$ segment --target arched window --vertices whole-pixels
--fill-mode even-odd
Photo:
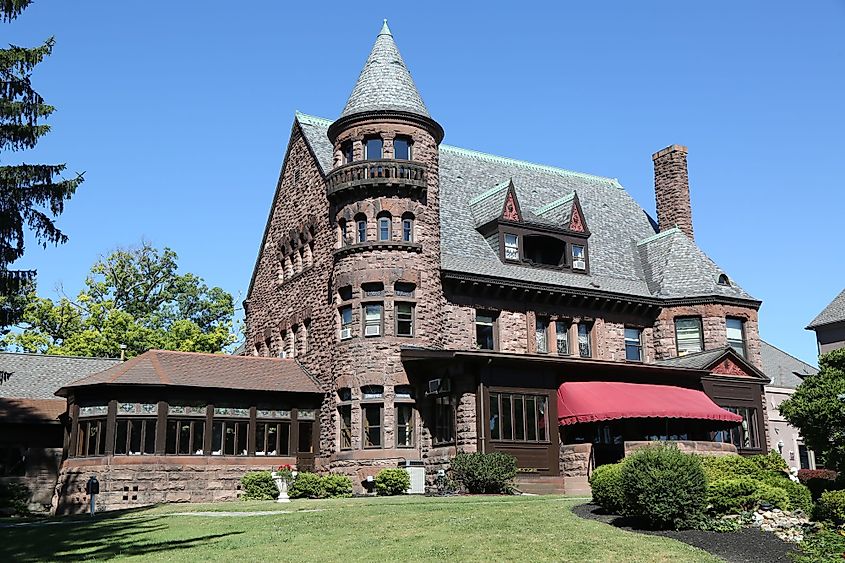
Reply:
[[[391,240],[391,215],[387,212],[381,212],[378,216],[378,241],[387,241]]]
[[[402,217],[402,242],[413,242],[414,238],[413,228],[414,226],[414,215],[410,213],[405,213]]]
[[[365,158],[367,160],[378,160],[383,158],[383,140],[379,137],[369,137],[364,140]]]
[[[402,136],[398,136],[393,140],[394,154],[394,158],[400,160],[412,160],[412,140],[408,137]]]
[[[718,278],[718,285],[729,286],[731,285],[728,277],[724,274],[720,274]]]
[[[367,217],[363,214],[359,214],[355,216],[356,228],[356,242],[361,243],[366,242],[367,238]]]

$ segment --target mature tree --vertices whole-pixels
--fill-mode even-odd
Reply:
[[[845,472],[845,349],[839,349],[823,355],[819,359],[820,371],[816,374],[807,376],[790,398],[782,402],[779,408],[780,412],[790,424],[798,428],[807,447],[815,451],[824,461],[826,467]]]
[[[127,356],[133,356],[152,348],[187,351],[218,352],[235,341],[232,333],[234,308],[232,296],[218,287],[209,288],[202,279],[190,273],[178,274],[177,254],[168,248],[158,250],[146,242],[137,248],[119,249],[94,263],[82,289],[74,301],[64,296],[56,301],[29,293],[19,326],[3,338],[5,348],[39,353],[117,357],[120,353],[120,345],[125,343]]]
[[[20,316],[22,299],[31,289],[35,274],[34,270],[13,270],[8,267],[24,254],[24,231],[27,227],[34,233],[36,241],[43,246],[64,243],[68,237],[55,225],[54,218],[62,213],[65,201],[71,197],[83,179],[78,173],[71,179],[62,179],[65,164],[19,164],[0,166],[0,329],[14,323]],[[49,38],[40,47],[28,48],[11,45],[5,49],[0,49],[0,154],[34,148],[40,137],[49,132],[50,126],[40,122],[53,113],[55,107],[45,104],[41,96],[31,86],[31,75],[35,66],[52,53],[55,39]],[[0,18],[5,23],[12,21],[30,4],[31,0],[0,0]]]

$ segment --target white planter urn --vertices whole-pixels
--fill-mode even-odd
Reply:
[[[287,480],[281,474],[277,472],[272,472],[271,475],[277,488],[279,491],[279,495],[276,501],[282,503],[290,502],[290,499],[288,495],[288,484]]]

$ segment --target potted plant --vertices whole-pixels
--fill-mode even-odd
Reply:
[[[277,470],[272,472],[271,475],[279,491],[279,495],[277,498],[277,502],[290,502],[288,494],[288,487],[290,483],[295,476],[295,472],[290,464],[285,464],[278,466]]]

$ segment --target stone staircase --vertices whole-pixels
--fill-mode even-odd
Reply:
[[[591,493],[590,487],[587,478],[572,477],[552,476],[529,474],[521,474],[516,477],[514,484],[517,490],[524,493],[543,495],[558,494],[576,495],[589,497]]]

